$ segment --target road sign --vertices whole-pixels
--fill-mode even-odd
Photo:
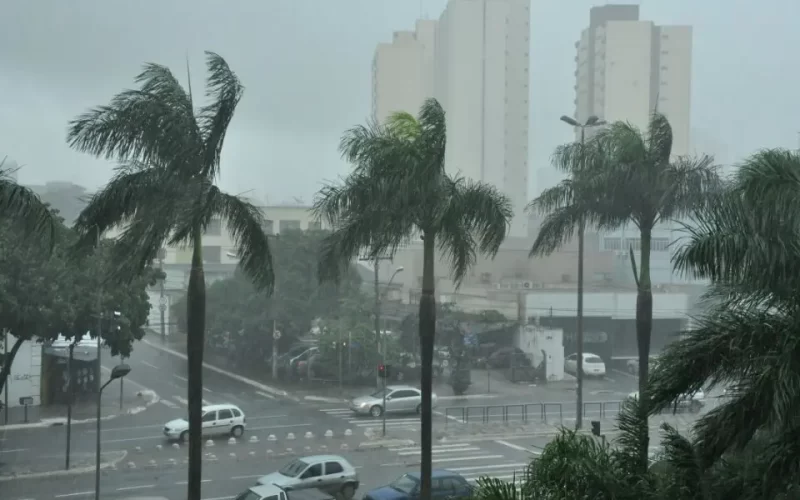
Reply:
[[[167,296],[161,296],[159,300],[159,303],[162,305],[166,305],[168,301],[168,300]]]
[[[281,338],[281,333],[279,330],[275,330],[273,334],[273,338],[277,340]]]
[[[167,307],[166,304],[160,304],[159,306],[159,310],[162,312],[166,311]]]
[[[21,406],[25,406],[32,405],[33,403],[33,397],[28,396],[30,397],[20,397],[19,399],[19,403]]]

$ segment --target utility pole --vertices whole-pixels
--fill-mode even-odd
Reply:
[[[379,358],[375,364],[376,376],[376,388],[380,390],[381,384],[381,380],[378,371],[378,364],[384,360],[381,359],[381,333],[380,326],[381,304],[379,281],[379,262],[382,260],[392,260],[388,257],[362,257],[360,261],[369,261],[373,262],[374,268],[374,290],[375,298],[373,315],[374,315],[375,344],[376,356]]]
[[[577,297],[576,352],[577,356],[576,389],[577,396],[576,407],[576,430],[581,429],[583,417],[583,344],[584,340],[583,323],[584,266],[585,221],[582,216],[579,221],[578,234],[578,257],[577,284],[578,290]],[[588,118],[583,125],[564,114],[560,119],[571,126],[580,128],[580,155],[582,171],[587,168],[587,158],[585,146],[585,128],[605,125],[606,122],[593,115]]]
[[[67,391],[67,399],[68,397],[67,408],[66,437],[66,447],[65,470],[70,470],[71,440],[72,407],[74,400],[73,366],[74,348],[77,341],[76,337],[70,344],[68,348],[67,375],[67,380],[68,384]]]
[[[273,330],[272,353],[272,379],[277,381],[278,373],[278,341],[281,337],[281,333],[277,330],[276,325],[276,321],[277,320],[273,319]]]
[[[166,342],[166,333],[165,314],[166,308],[165,287],[166,275],[164,274],[163,265],[165,257],[165,253],[164,249],[160,249],[158,254],[159,262],[159,268],[161,273],[160,286],[159,308],[160,312],[160,332],[162,343]]]

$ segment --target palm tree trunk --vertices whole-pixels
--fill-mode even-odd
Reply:
[[[200,228],[196,228],[192,237],[193,247],[192,260],[187,295],[187,319],[188,401],[189,441],[188,500],[201,500],[202,458],[202,405],[204,333],[205,325],[206,303],[202,248],[202,233]]]
[[[433,356],[436,321],[435,280],[434,268],[435,256],[435,238],[433,234],[425,233],[423,240],[423,278],[419,312],[419,331],[421,354],[421,390],[422,394],[421,423],[421,500],[431,500],[432,451],[432,402]]]
[[[646,393],[649,371],[649,360],[653,315],[653,300],[651,286],[650,263],[652,228],[642,228],[640,236],[641,247],[640,254],[640,269],[636,308],[636,327],[639,362],[639,405],[642,420],[646,420],[649,412],[649,399]],[[643,467],[647,468],[649,436],[642,436],[643,441],[641,463]]]
[[[10,351],[8,351],[3,362],[2,370],[0,370],[0,395],[6,390],[6,382],[10,373],[11,367],[16,355],[25,339],[22,337],[17,338]],[[6,339],[8,339],[10,335],[6,334]],[[4,410],[8,412],[8,409]]]

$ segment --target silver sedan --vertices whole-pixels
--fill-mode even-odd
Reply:
[[[422,398],[420,390],[411,386],[393,385],[387,387],[367,396],[363,396],[353,399],[350,403],[350,409],[357,414],[364,415],[370,415],[374,417],[380,417],[385,410],[388,413],[421,413],[421,406]],[[436,395],[432,393],[432,406],[436,407],[437,399]],[[385,409],[384,406],[384,393],[385,395]]]

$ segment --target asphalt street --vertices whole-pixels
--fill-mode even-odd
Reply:
[[[276,470],[295,457],[266,453],[264,446],[216,445],[206,456],[203,472],[203,498],[207,500],[229,499],[253,484],[262,475]],[[134,468],[129,467],[142,455],[131,454],[119,463],[116,470],[103,472],[101,480],[102,498],[119,498],[136,495],[163,496],[172,500],[178,500],[185,497],[187,468],[180,453],[170,453],[165,450],[164,458],[154,464],[140,463]],[[458,472],[473,481],[484,475],[507,479],[519,474],[531,458],[531,453],[522,445],[501,441],[491,442],[466,442],[450,444],[437,444],[433,446],[434,468],[445,468]],[[329,449],[325,452],[342,455],[357,468],[362,483],[358,497],[370,489],[384,485],[406,472],[419,469],[419,446],[398,446],[365,451]],[[31,480],[18,480],[0,483],[3,499],[18,500],[82,499],[93,497],[93,474],[82,474],[73,476]],[[303,454],[320,453],[314,450]]]

